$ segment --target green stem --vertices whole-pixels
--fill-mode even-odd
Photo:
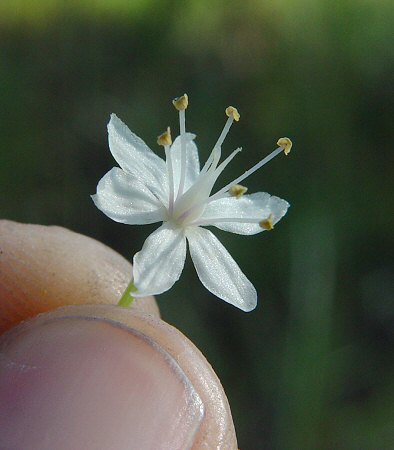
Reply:
[[[133,277],[130,282],[126,288],[123,294],[118,303],[118,306],[125,307],[130,307],[135,299],[131,294],[135,292],[137,292],[137,288],[135,287]]]

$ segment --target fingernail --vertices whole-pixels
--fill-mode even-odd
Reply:
[[[85,318],[60,318],[36,325],[25,325],[4,336],[0,343],[0,448],[38,450],[111,449],[122,450],[139,449],[153,449],[170,450],[190,448],[204,416],[204,406],[193,386],[173,357],[147,337],[136,331],[111,321]]]

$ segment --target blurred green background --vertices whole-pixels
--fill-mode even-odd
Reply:
[[[111,112],[115,112],[156,151],[161,152],[154,141],[168,124],[177,131],[177,116],[170,102],[173,97],[188,92],[187,128],[195,134],[204,161],[225,122],[224,108],[233,103],[241,112],[241,122],[233,127],[223,149],[225,155],[240,145],[244,150],[221,181],[229,181],[273,149],[278,136],[289,135],[295,143],[290,157],[279,157],[248,180],[249,192],[262,190],[289,200],[292,207],[274,232],[246,238],[215,231],[259,291],[259,308],[248,315],[215,298],[201,286],[189,259],[182,279],[171,291],[158,297],[164,319],[184,332],[201,349],[216,370],[229,397],[241,449],[369,449],[394,449],[394,170],[393,136],[394,8],[389,0],[193,0],[187,1],[161,0],[61,0],[0,1],[0,56],[1,217],[26,222],[61,225],[99,239],[130,259],[155,226],[132,227],[114,223],[94,207],[89,195],[95,192],[97,182],[114,164],[107,145],[106,125]]]

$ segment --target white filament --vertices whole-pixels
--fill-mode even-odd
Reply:
[[[166,162],[168,175],[169,183],[169,214],[171,215],[173,211],[174,205],[174,181],[173,170],[171,153],[170,146],[166,144],[165,148]]]
[[[191,223],[190,224],[190,225],[197,226],[202,226],[211,225],[217,223],[248,223],[255,224],[259,223],[263,219],[259,218],[254,218],[232,217],[234,218],[228,217],[224,217],[220,218],[212,218],[201,220],[197,220]]]
[[[214,147],[221,147],[229,131],[234,120],[232,117],[229,117],[226,122],[222,131]]]
[[[226,193],[232,186],[238,184],[271,160],[282,152],[283,152],[283,147],[279,147],[270,154],[252,167],[243,174],[228,184],[217,192],[212,196],[210,197],[209,201],[219,198],[222,194]]]
[[[180,132],[181,148],[181,164],[180,179],[177,197],[180,197],[183,193],[185,181],[186,171],[186,139],[185,135],[186,131],[185,126],[185,110],[183,109],[179,111]]]

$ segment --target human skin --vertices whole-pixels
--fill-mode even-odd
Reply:
[[[161,320],[156,302],[152,297],[136,300],[131,308],[120,308],[116,304],[132,273],[131,265],[117,253],[97,241],[62,228],[20,224],[8,221],[0,221],[0,334],[0,413],[0,448],[39,450],[74,450],[78,448],[89,450],[116,450],[237,449],[234,427],[227,399],[219,380],[202,354],[181,332]]]

